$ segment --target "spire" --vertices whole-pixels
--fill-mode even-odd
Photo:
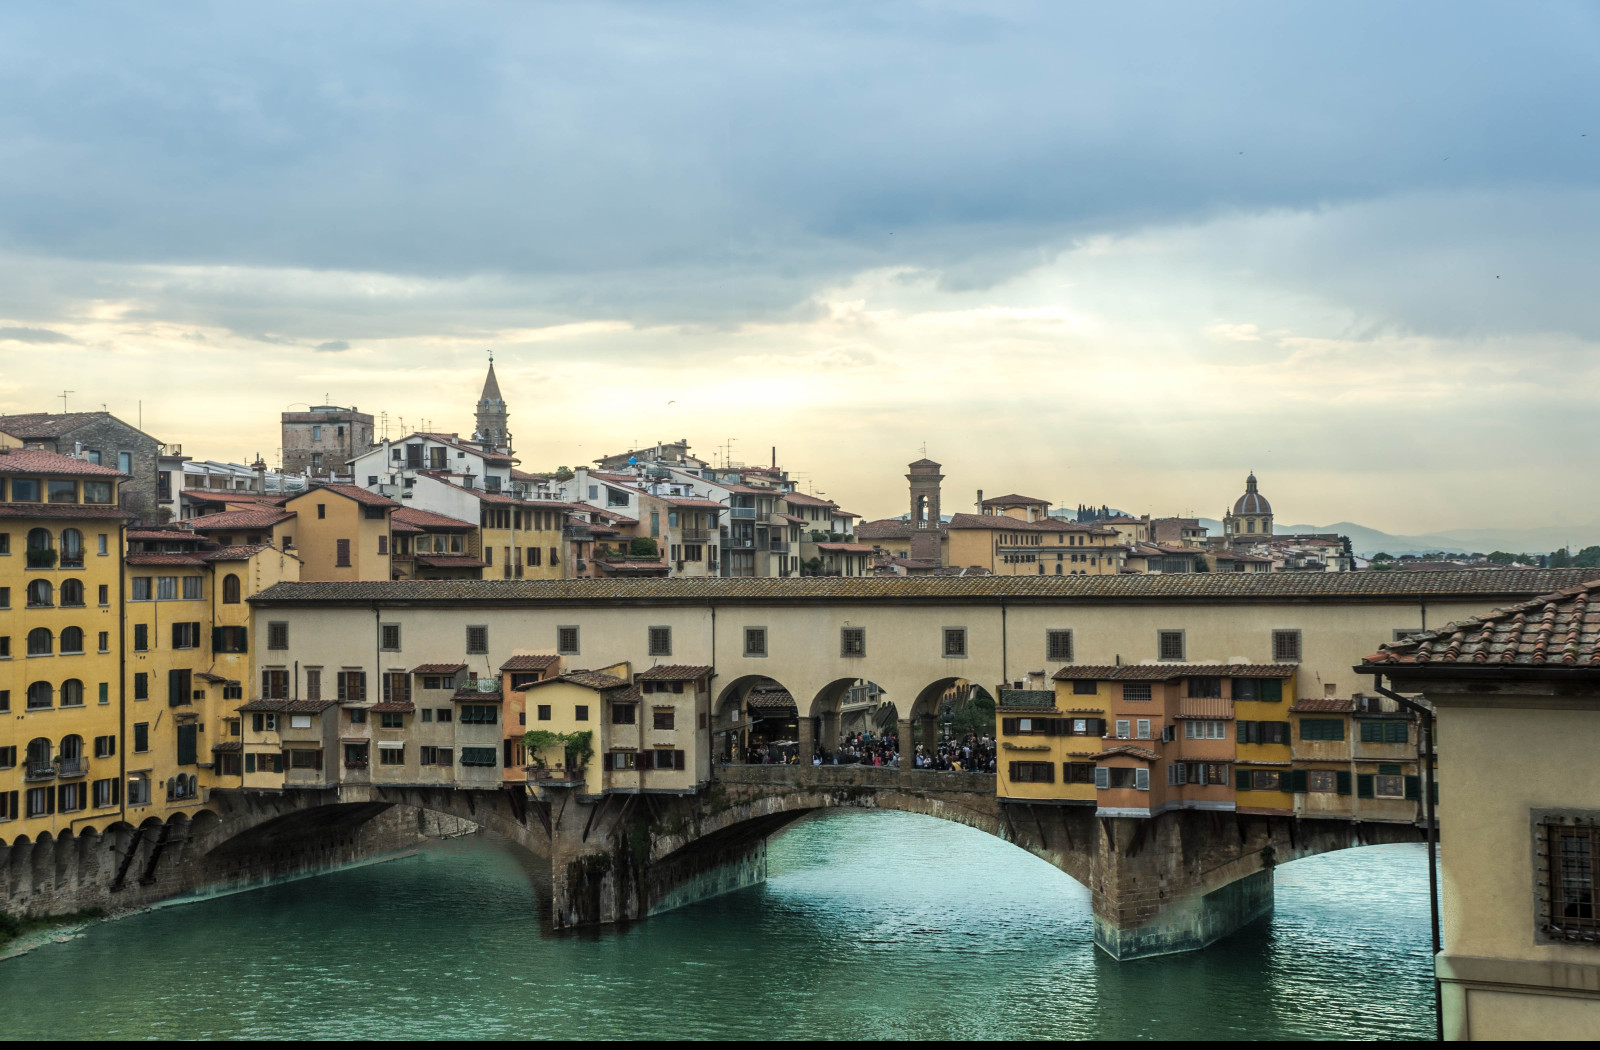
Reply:
[[[489,367],[480,401],[499,401],[503,400],[494,369],[492,353],[489,359]]]

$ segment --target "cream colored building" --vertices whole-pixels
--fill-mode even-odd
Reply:
[[[1438,770],[1442,885],[1442,950],[1436,958],[1446,1039],[1525,1041],[1535,1039],[1593,1040],[1600,1032],[1600,901],[1596,901],[1596,875],[1600,867],[1600,653],[1593,621],[1600,585],[1589,585],[1541,598],[1389,647],[1364,661],[1360,671],[1385,677],[1398,693],[1420,694],[1433,711],[1438,737]]]

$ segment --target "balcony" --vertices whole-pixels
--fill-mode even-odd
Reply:
[[[757,541],[752,537],[730,537],[722,541],[722,547],[726,549],[737,550],[752,550],[757,548]]]
[[[768,549],[770,553],[779,554],[786,554],[790,553],[790,543],[786,540],[774,540],[770,542]]]
[[[687,542],[703,542],[709,540],[713,534],[705,528],[685,528],[680,530],[680,539]]]
[[[56,779],[56,770],[53,764],[38,764],[30,763],[26,768],[24,774],[24,782],[32,782]]]
[[[729,515],[731,519],[754,520],[757,515],[756,509],[752,507],[733,507],[729,509]]]
[[[563,526],[562,533],[563,538],[567,540],[584,541],[589,541],[593,539],[593,534],[589,526],[569,526]]]
[[[59,776],[63,778],[79,777],[88,774],[89,760],[83,756],[74,758],[63,758],[60,763]]]

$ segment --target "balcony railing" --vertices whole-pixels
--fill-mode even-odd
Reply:
[[[756,549],[756,540],[752,537],[730,537],[721,543],[724,548],[737,550]]]
[[[589,526],[565,526],[562,530],[563,539],[574,540],[592,540],[593,534]]]
[[[63,758],[60,763],[59,775],[64,778],[82,776],[87,774],[90,762],[84,756],[75,758]]]
[[[710,531],[704,528],[685,528],[680,531],[680,538],[685,541],[707,541],[711,536]]]
[[[53,764],[30,764],[25,768],[24,781],[40,781],[54,779],[56,775],[56,770]]]
[[[783,541],[775,540],[770,542],[768,550],[772,553],[787,554],[790,552],[790,545],[788,541]]]
[[[738,507],[733,507],[729,509],[729,516],[734,519],[754,519],[757,514],[756,508]]]

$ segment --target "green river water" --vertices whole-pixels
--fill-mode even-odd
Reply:
[[[1368,847],[1292,863],[1276,871],[1276,914],[1201,952],[1118,965],[1093,949],[1088,891],[1041,860],[972,829],[908,813],[833,813],[801,822],[772,841],[767,884],[619,929],[555,936],[540,931],[537,892],[520,856],[492,839],[456,840],[399,860],[93,925],[80,936],[0,963],[0,995],[9,1039],[168,1038],[1007,1038],[1430,1038],[1433,1024],[1424,848],[1420,846]]]

